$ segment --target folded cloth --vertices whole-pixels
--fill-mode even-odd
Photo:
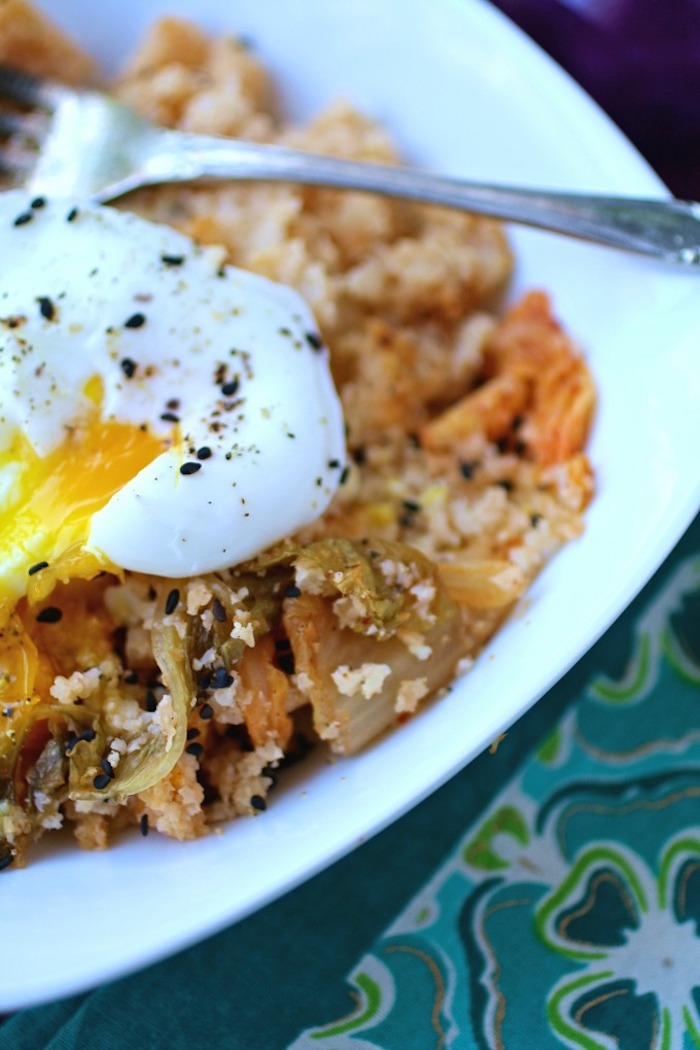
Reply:
[[[698,1046],[700,1037],[700,526],[697,521],[687,540],[630,611],[595,649],[595,670],[568,709],[517,774],[469,828],[448,857],[350,974],[357,1005],[346,1017],[304,1033],[293,1045],[294,1050],[401,1050],[434,1047],[581,1048]]]

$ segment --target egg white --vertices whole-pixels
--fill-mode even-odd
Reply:
[[[218,570],[243,561],[322,514],[339,483],[345,458],[343,414],[312,314],[298,293],[250,273],[222,266],[220,251],[199,248],[177,231],[107,207],[62,200],[32,201],[21,190],[0,194],[0,237],[5,263],[0,281],[0,592],[25,594],[27,573],[35,563],[50,562],[76,542],[112,566],[173,578]],[[84,474],[86,491],[64,502],[52,496],[57,472],[77,494]],[[110,469],[119,477],[113,492]]]

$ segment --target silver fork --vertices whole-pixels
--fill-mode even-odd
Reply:
[[[700,264],[700,204],[672,199],[655,200],[563,193],[474,183],[402,167],[344,160],[277,146],[168,130],[153,126],[125,106],[94,90],[74,90],[56,82],[37,78],[0,65],[0,96],[22,109],[0,113],[0,135],[6,139],[5,151],[0,152],[0,169],[38,195],[88,198],[100,202],[111,201],[143,186],[204,179],[251,180],[285,182],[362,191],[442,205],[563,234],[691,266]]]

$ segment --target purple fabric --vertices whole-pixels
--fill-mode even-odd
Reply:
[[[568,0],[496,0],[496,5],[537,42],[589,92],[633,142],[677,196],[700,199],[700,0]]]

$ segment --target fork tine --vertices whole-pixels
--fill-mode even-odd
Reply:
[[[55,87],[51,82],[12,67],[0,64],[0,96],[22,105],[34,107],[52,108],[52,97]]]

